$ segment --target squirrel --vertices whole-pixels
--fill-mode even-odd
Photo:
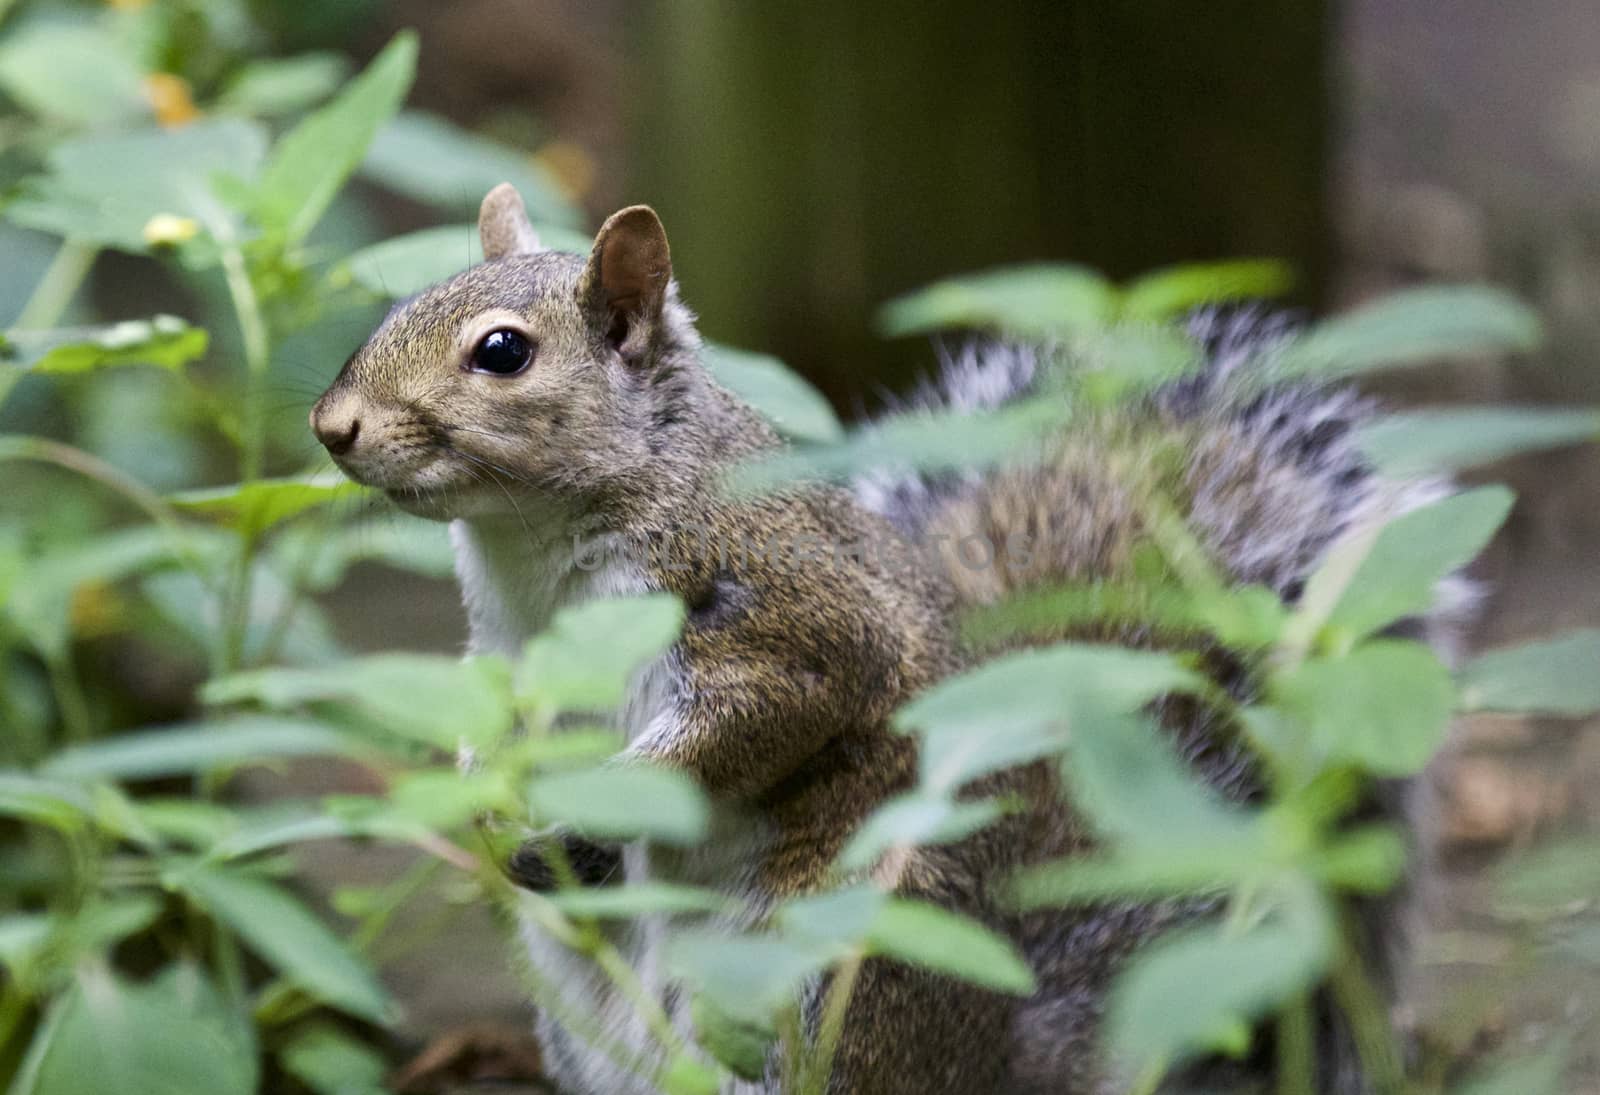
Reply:
[[[890,715],[908,699],[973,662],[953,623],[959,610],[1051,583],[1127,577],[1142,535],[1129,490],[1101,454],[1106,431],[1143,432],[1180,447],[1190,529],[1231,580],[1264,584],[1290,601],[1338,535],[1378,507],[1379,490],[1349,436],[1370,407],[1348,390],[1276,386],[1236,399],[1228,375],[1281,331],[1272,323],[1204,313],[1191,331],[1209,352],[1204,373],[1167,387],[1115,422],[1074,424],[1033,458],[982,474],[870,475],[850,486],[805,484],[750,497],[721,489],[730,465],[781,448],[779,434],[704,368],[694,317],[681,300],[662,223],[648,206],[627,207],[604,221],[587,256],[541,249],[517,191],[504,183],[485,197],[478,220],[485,261],[395,307],[313,407],[310,426],[342,470],[414,514],[449,523],[474,651],[516,655],[561,607],[595,597],[664,590],[682,598],[687,616],[680,641],[638,675],[618,716],[630,754],[682,770],[744,818],[701,850],[668,863],[653,850],[604,848],[573,836],[569,859],[586,880],[661,874],[725,888],[761,910],[822,885],[847,838],[879,803],[915,783],[915,740],[889,730]],[[957,843],[917,849],[896,873],[897,893],[940,904],[1010,934],[1038,975],[1038,993],[1020,1001],[883,958],[866,961],[849,1005],[829,1090],[865,1093],[1102,1093],[1113,1082],[1095,1044],[1106,988],[1123,958],[1169,925],[1205,913],[1196,903],[1115,904],[1019,917],[996,905],[991,885],[1023,865],[1092,849],[1095,839],[1041,762],[989,777],[981,790],[1022,792],[1030,806]],[[918,408],[995,409],[1042,383],[1043,350],[982,342],[955,356],[913,402]],[[628,1046],[649,1045],[633,1014],[585,964],[529,923],[522,930],[532,964]],[[1224,793],[1244,798],[1258,788],[1246,750],[1194,711],[1164,719],[1186,761]],[[550,1078],[574,1095],[647,1091],[636,1077],[541,1015],[538,1026]],[[1363,1089],[1347,1036],[1329,1021],[1321,1033],[1321,1086],[1329,1092]],[[647,921],[621,927],[619,943],[653,992],[679,1007],[661,980],[658,931]],[[914,551],[912,544],[973,538],[1028,546],[976,569]],[[1202,1063],[1168,1082],[1233,1088],[1268,1074],[1268,1061]],[[723,545],[833,545],[873,543],[842,565],[797,565],[774,550],[725,551]],[[512,875],[534,889],[552,884],[536,845],[512,856]],[[656,551],[612,551],[586,564],[581,545],[646,542]],[[1449,599],[1424,625],[1443,643],[1453,628]],[[737,1092],[777,1092],[778,1064],[763,1081],[737,1085]]]

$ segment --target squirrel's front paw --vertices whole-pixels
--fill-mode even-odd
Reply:
[[[619,846],[597,843],[574,833],[563,833],[526,841],[513,852],[507,864],[507,872],[518,886],[536,892],[547,892],[555,889],[559,883],[550,864],[547,852],[553,842],[558,842],[579,883],[584,886],[599,886],[617,880],[621,870],[621,850]]]

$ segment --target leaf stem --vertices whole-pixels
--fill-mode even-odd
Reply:
[[[864,952],[857,950],[839,964],[833,971],[824,1000],[818,1026],[816,1043],[800,1089],[802,1095],[825,1095],[832,1072],[849,1005],[865,959]]]
[[[1286,1004],[1278,1016],[1277,1027],[1277,1095],[1315,1095],[1315,1054],[1310,1003],[1306,995],[1302,994]]]
[[[91,270],[99,251],[97,247],[79,240],[68,239],[63,242],[12,326],[19,329],[34,330],[54,327],[69,306]]]
[[[240,484],[247,485],[262,476],[265,444],[265,423],[262,410],[262,382],[270,362],[270,338],[242,249],[232,244],[222,249],[222,262],[241,337],[245,358],[244,416],[240,446]],[[223,608],[224,622],[218,669],[225,672],[237,669],[244,661],[252,595],[254,561],[259,542],[258,536],[242,534]]]

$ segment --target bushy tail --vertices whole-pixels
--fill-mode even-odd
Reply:
[[[1441,480],[1398,484],[1377,478],[1356,447],[1354,429],[1376,411],[1374,402],[1347,388],[1271,380],[1274,358],[1294,330],[1282,317],[1251,310],[1209,311],[1192,317],[1187,329],[1205,355],[1201,369],[1127,405],[1074,417],[1061,434],[1010,464],[982,472],[871,475],[856,483],[858,497],[915,542],[958,542],[973,535],[998,545],[1020,535],[1030,547],[1023,558],[997,552],[994,565],[975,570],[948,559],[948,576],[964,606],[989,604],[1030,590],[1131,578],[1136,547],[1148,540],[1138,476],[1155,475],[1216,570],[1229,581],[1265,585],[1292,604],[1333,543],[1350,528],[1434,501],[1449,491]],[[1133,949],[1162,917],[1131,907],[1107,907],[1074,928],[1056,923],[1025,929],[1024,942],[1046,988],[1023,1010],[1018,1047],[1018,1090],[1079,1090],[1111,955]],[[941,373],[908,400],[902,412],[992,410],[1039,392],[1050,370],[1074,365],[1047,347],[979,341],[945,356]],[[1214,720],[1191,716],[1191,723],[1172,727],[1175,744],[1202,776],[1225,794],[1248,795],[1256,784],[1237,745],[1219,742]],[[1473,601],[1469,584],[1452,578],[1440,589],[1433,612],[1400,626],[1451,657]],[[1322,1083],[1327,1092],[1360,1092],[1366,1088],[1344,1032],[1329,1022],[1322,1031]],[[1393,903],[1362,910],[1372,929],[1370,961],[1386,971],[1399,945],[1401,918]],[[1381,788],[1375,811],[1405,812],[1405,787]]]

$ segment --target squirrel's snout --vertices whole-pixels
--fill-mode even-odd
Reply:
[[[336,408],[326,408],[321,402],[311,411],[310,424],[316,437],[332,455],[339,456],[348,453],[355,444],[360,432],[360,421],[353,413],[346,411],[342,413]]]

